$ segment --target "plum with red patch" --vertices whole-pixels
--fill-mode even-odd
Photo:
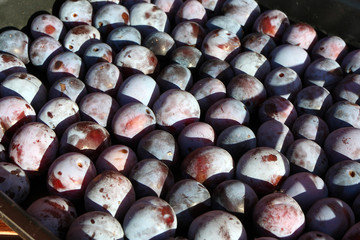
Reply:
[[[301,47],[302,48],[310,51],[318,39],[318,36],[316,30],[310,25],[306,23],[300,22],[298,23],[293,24],[289,25],[283,34],[282,38],[282,42],[285,43]]]
[[[31,36],[35,39],[41,36],[50,36],[59,41],[61,41],[63,38],[65,34],[66,30],[64,25],[62,21],[56,16],[51,14],[46,13],[38,15],[31,22],[30,28]]]
[[[94,65],[99,62],[105,62],[112,63],[114,55],[113,50],[109,45],[103,42],[96,42],[98,43],[93,43],[86,48],[82,57],[83,60],[85,64],[88,69]]]
[[[93,162],[88,157],[81,153],[74,152],[70,152],[61,155],[52,163],[48,170],[46,181],[46,185],[49,193],[52,194],[63,197],[73,202],[79,202],[83,200],[84,193],[87,186],[90,182],[97,174],[95,166]]]
[[[84,95],[85,96],[87,93],[87,91],[85,83],[79,79],[75,77],[64,77],[56,81],[50,86],[48,95],[50,100],[51,99],[59,97],[66,97],[70,99],[78,104]]]
[[[180,7],[177,11],[175,17],[175,23],[178,24],[185,21],[192,21],[204,26],[208,18],[207,15],[206,10],[202,3],[196,0],[185,0],[187,1],[183,1],[182,5]]]
[[[97,29],[91,25],[84,24],[86,25],[83,25],[75,26],[68,31],[64,37],[63,42],[63,44],[64,48],[71,52],[73,52],[80,56],[82,56],[88,46],[89,46],[93,43],[100,42],[101,40],[101,35],[98,29]]]
[[[252,51],[259,53],[265,56],[266,57],[268,57],[271,51],[277,46],[274,40],[270,36],[263,33],[255,32],[245,35],[242,41],[242,46],[243,50]]]
[[[293,198],[288,195],[284,193],[270,193],[259,200],[255,206],[252,217],[257,237],[258,236],[264,236],[273,237],[286,240],[295,239],[300,236],[305,229],[305,215],[300,206]]]
[[[70,0],[66,0],[61,3],[59,10],[58,16],[59,18],[63,23],[67,29],[70,29],[76,26],[83,25],[92,25],[92,22],[93,8],[90,2],[86,0],[75,0],[77,1]]]
[[[325,36],[317,41],[313,48],[311,52],[312,59],[324,58],[328,58],[336,61],[340,63],[342,63],[341,62],[348,52],[348,47],[346,43],[341,37],[337,36]]]
[[[126,214],[123,222],[123,226],[125,234],[129,239],[133,239],[144,240],[154,238],[162,238],[164,239],[175,236],[177,225],[177,220],[176,215],[172,207],[164,200],[157,197],[150,196],[139,199],[135,202],[129,209]]]
[[[17,73],[21,72],[23,73],[27,73],[27,69],[24,63],[18,58],[13,55],[6,53],[4,53],[0,52],[0,82],[4,80],[7,76],[13,73]]]
[[[104,127],[97,123],[90,121],[80,121],[72,124],[65,130],[61,138],[60,142],[59,153],[62,154],[70,152],[77,152],[82,153],[92,159],[95,160],[102,151],[111,145],[111,138],[109,133]]]
[[[242,155],[236,165],[236,179],[237,179],[249,185],[258,195],[258,196],[262,196],[273,192],[280,187],[281,183],[290,175],[290,167],[289,160],[283,154],[272,148],[268,147],[257,147],[252,149],[251,149]]]
[[[230,154],[225,150],[219,147],[215,146],[205,146],[197,149],[193,151],[185,157],[181,164],[181,172],[183,177],[193,179],[201,183],[211,191],[220,183],[226,180],[232,179],[234,176],[234,162]]]
[[[176,25],[171,32],[171,35],[175,42],[176,46],[176,47],[187,46],[191,46],[199,48],[201,45],[203,41],[206,34],[205,30],[200,24],[193,21],[185,21]]]

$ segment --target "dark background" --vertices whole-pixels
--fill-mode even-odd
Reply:
[[[353,46],[360,48],[360,0],[257,0],[261,6],[271,9],[279,9],[285,12],[291,20],[298,22],[299,21],[305,22],[310,24],[323,33],[329,35],[336,35],[341,37]],[[41,13],[47,12],[56,15],[59,7],[64,0],[0,0],[0,31],[10,27],[14,27],[21,30],[28,30],[29,21]]]

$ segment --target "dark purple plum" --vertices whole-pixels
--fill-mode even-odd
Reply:
[[[267,98],[267,94],[263,84],[260,80],[253,76],[243,73],[245,74],[239,74],[231,79],[229,83],[226,85],[227,91],[226,89],[227,96],[231,97],[244,103],[250,113],[255,113],[261,105]]]
[[[172,168],[177,165],[179,158],[179,151],[177,142],[173,135],[166,131],[157,129],[150,132],[141,138],[138,144],[136,152],[139,160],[144,159],[150,158],[154,158],[159,160],[163,162],[168,166]]]
[[[29,179],[24,170],[23,170],[17,165],[13,163],[2,161],[0,164],[0,190],[4,193],[15,202],[19,204],[23,203],[29,195],[31,188]]]
[[[348,101],[338,101],[340,102],[335,102],[326,112],[324,118],[328,126],[330,131],[332,131],[339,128],[353,126],[351,127],[360,128],[360,106],[357,104],[352,103]]]
[[[95,165],[88,157],[83,154],[74,152],[70,152],[61,155],[52,163],[48,170],[46,182],[47,187],[48,191],[51,195],[55,195],[66,198],[72,202],[79,202],[83,200],[84,193],[87,186],[93,178],[97,176]]]
[[[346,160],[337,163],[330,167],[326,173],[324,180],[329,190],[329,196],[338,198],[348,203],[348,204],[352,204],[357,195],[360,194],[359,185],[360,187],[360,163],[356,161],[350,160]]]
[[[220,147],[224,149],[230,153],[236,163],[244,153],[251,149],[256,148],[257,144],[255,133],[248,127],[243,125],[233,125],[221,131],[217,137],[216,142],[216,146]]]
[[[115,64],[107,62],[100,62],[90,67],[85,76],[84,82],[86,85],[89,92],[102,92],[108,94],[113,97],[115,97],[121,84],[123,80],[123,76],[120,70]]]
[[[90,93],[84,96],[79,104],[79,108],[81,117],[81,120],[86,121],[93,121],[108,129],[111,127],[111,123],[114,115],[119,108],[119,105],[116,100],[109,95],[105,93],[99,92],[93,92],[95,93]]]
[[[319,117],[323,117],[325,113],[328,109],[333,103],[333,99],[331,94],[326,88],[316,85],[306,87],[299,91],[294,102],[295,107],[298,115],[307,114],[311,114],[315,115]]]
[[[118,143],[127,145],[135,147],[141,138],[148,133],[155,129],[156,125],[156,121],[154,113],[149,107],[139,102],[133,102],[122,106],[115,113],[112,119],[111,125],[112,133],[114,137]]]
[[[221,11],[222,11],[223,15],[230,17],[234,19],[242,26],[247,30],[250,30],[257,17],[260,15],[261,11],[260,7],[256,1],[254,0],[228,0],[223,3]]]
[[[171,206],[164,200],[157,197],[149,196],[140,199],[135,202],[129,209],[126,214],[124,219],[123,226],[125,234],[128,239],[136,239],[140,240],[153,239],[166,239],[170,237],[174,237],[175,235],[178,223],[176,216],[176,214]]]
[[[57,16],[46,13],[37,16],[33,19],[30,26],[31,36],[35,39],[41,36],[48,36],[52,37],[57,40],[60,41],[62,40],[66,32],[66,31],[65,27],[63,23]]]
[[[70,29],[76,26],[83,25],[92,25],[92,20],[93,10],[92,6],[90,2],[86,0],[66,0],[64,1],[63,1],[59,9],[59,18],[64,24],[67,29]]]
[[[294,122],[292,128],[292,132],[294,136],[295,139],[308,139],[314,141],[320,145],[322,146],[323,143],[325,139],[329,133],[329,129],[326,122],[321,118],[315,115],[309,114],[303,114],[297,118]]]
[[[256,235],[261,236],[273,237],[286,240],[295,239],[300,236],[305,229],[305,215],[300,206],[293,198],[288,195],[284,193],[271,193],[261,198],[257,203],[254,208],[253,215],[253,219]]]
[[[64,154],[70,152],[77,152],[81,153],[85,155],[93,160],[95,160],[102,151],[111,145],[111,140],[109,132],[105,128],[99,124],[91,121],[80,121],[74,123],[67,127],[62,136],[60,142],[59,153]]]
[[[244,34],[244,31],[241,25],[233,18],[229,16],[219,15],[218,15],[209,19],[206,23],[206,27],[208,31],[210,31],[221,28],[229,31],[232,32],[237,35],[239,39],[243,39],[242,38]],[[204,1],[201,2],[204,4]],[[208,1],[211,2],[210,0]],[[225,0],[220,0],[223,1]]]
[[[301,47],[302,48],[309,51],[313,47],[316,42],[318,38],[318,36],[316,30],[310,25],[306,23],[300,22],[297,23],[289,25],[283,34],[282,38],[282,42],[285,43]]]
[[[336,61],[340,63],[341,63],[342,60],[346,55],[348,51],[348,47],[346,43],[341,37],[337,36],[325,36],[317,41],[313,48],[311,52],[311,55],[313,60],[320,58],[328,58]]]
[[[322,178],[312,173],[308,172],[300,172],[290,175],[281,185],[279,191],[286,194],[296,200],[300,206],[303,212],[307,212],[310,207],[317,201],[324,198],[328,197],[328,189],[327,185]]]
[[[144,46],[151,50],[156,56],[159,60],[161,62],[165,61],[170,58],[170,56],[176,47],[175,41],[174,39],[169,33],[158,31],[159,32],[154,32],[148,35],[144,40],[142,44]]]
[[[337,198],[331,197],[323,198],[314,203],[311,207],[306,214],[306,229],[309,231],[319,231],[329,235],[335,239],[340,239],[345,233],[355,222],[355,217],[353,212],[350,206],[345,202]]]
[[[241,220],[245,222],[245,219],[251,218],[251,213],[253,212],[255,204],[258,202],[258,197],[254,190],[248,185],[239,180],[235,179],[231,179],[223,182],[218,185],[214,190],[211,197],[212,203],[212,209],[217,210],[221,210],[229,212],[237,217]]]
[[[209,124],[202,122],[194,122],[194,123],[187,125],[179,134],[177,138],[177,142],[179,146],[180,152],[183,157],[185,157],[191,152],[198,148],[206,146],[210,146],[214,145],[215,139],[215,134],[214,130]]]
[[[215,78],[207,77],[206,77],[195,82],[193,86],[191,87],[190,92],[196,99],[198,101],[201,111],[202,115],[204,115],[209,107],[217,101],[226,97],[226,88],[224,84],[221,80]]]
[[[85,65],[83,61],[76,53],[70,51],[66,51],[64,52],[59,54],[52,58],[48,66],[47,71],[47,80],[50,85],[54,83],[58,80],[64,77],[73,77],[81,79],[83,76],[85,72]]]
[[[43,82],[34,75],[28,73],[24,73],[18,72],[20,73],[14,73],[5,78],[5,80],[0,83],[0,97],[11,96],[18,96],[23,98],[33,107],[35,111],[39,111],[40,108],[46,103],[48,96],[48,92]]]
[[[334,165],[334,164],[345,160],[349,160],[360,161],[360,151],[359,153],[360,145],[360,129],[352,127],[344,127],[335,130],[330,133],[325,140],[324,145],[324,150],[329,160],[329,165]]]
[[[264,82],[264,86],[267,92],[267,96],[279,96],[283,97],[292,101],[294,100],[297,94],[302,88],[302,81],[298,75],[293,69],[285,67],[278,67],[266,75]]]
[[[273,192],[280,187],[281,183],[289,176],[290,172],[290,167],[289,160],[283,154],[272,148],[266,147],[257,147],[248,151],[244,154],[240,158],[236,165],[236,178],[244,183],[248,184],[257,194],[259,196],[265,195]]]
[[[260,106],[258,112],[259,122],[263,123],[269,120],[276,120],[288,126],[289,127],[291,127],[296,120],[298,116],[297,112],[294,105],[287,99],[280,96],[274,96],[267,98]]]
[[[32,65],[38,68],[42,71],[46,71],[49,63],[53,57],[64,51],[62,46],[60,42],[52,37],[48,36],[41,36],[34,40],[31,44],[29,48],[29,55]]]
[[[346,76],[335,86],[335,87],[333,91],[334,101],[345,100],[346,100],[353,103],[359,104],[360,102],[360,75],[358,74],[350,74]]]
[[[342,238],[342,240],[356,240],[356,238],[360,235],[359,226],[360,228],[360,223],[358,222],[356,223],[349,228],[345,233]]]
[[[234,71],[232,67],[228,62],[215,58],[211,59],[209,59],[203,62],[198,71],[199,79],[206,78],[216,78],[220,80],[224,83],[228,83],[235,75]]]
[[[60,137],[66,129],[68,127],[72,124],[80,121],[80,117],[79,108],[77,104],[69,98],[63,97],[59,97],[50,100],[45,103],[39,111],[37,117],[37,121],[46,124],[50,128],[55,131],[56,135]]]
[[[124,234],[123,229],[119,221],[108,213],[100,211],[93,211],[84,213],[76,218],[70,226],[66,236],[66,240],[76,239],[83,240],[91,238],[94,236],[101,239],[124,239]]]
[[[137,199],[139,199],[148,196],[152,196],[164,198],[175,182],[173,174],[169,168],[165,163],[160,160],[152,158],[146,158],[148,159],[143,159],[134,165],[129,174],[129,179],[130,179],[135,190]]]
[[[257,131],[257,144],[260,148],[261,146],[265,147],[269,147],[273,148],[282,153],[285,154],[290,145],[294,142],[294,138],[293,135],[288,126],[274,119],[265,122],[260,125]]]
[[[0,142],[6,146],[8,145],[13,135],[16,131],[18,129],[22,126],[27,123],[36,121],[36,113],[32,106],[28,102],[22,98],[17,96],[9,96],[0,98],[0,126],[1,124],[0,132]]]
[[[216,133],[218,133],[228,127],[239,124],[247,125],[250,120],[250,114],[245,105],[245,104],[238,100],[231,98],[224,98],[219,100],[210,106],[206,112],[205,121],[213,127]]]
[[[270,36],[263,33],[255,32],[245,35],[242,41],[242,47],[244,50],[256,52],[268,57],[272,50],[277,46],[274,40]]]
[[[61,78],[53,83],[49,89],[49,99],[51,99],[59,97],[67,97],[73,101],[77,103],[79,103],[83,96],[87,95],[87,91],[85,83],[79,79],[75,77],[63,77],[65,78]]]
[[[245,51],[238,54],[234,57],[230,63],[234,70],[235,75],[244,74],[244,73],[255,77],[261,81],[264,81],[265,77],[268,75],[271,70],[271,66],[270,63],[265,56],[259,53],[251,51]]]
[[[205,146],[196,149],[189,154],[185,157],[181,164],[181,172],[183,177],[186,178],[193,179],[203,184],[207,188],[211,191],[220,183],[226,180],[232,179],[234,176],[234,162],[230,154],[225,150],[219,147],[215,146]]]
[[[33,202],[31,204],[26,210],[27,213],[38,221],[46,228],[51,231],[54,235],[60,238],[64,238],[70,226],[77,216],[77,211],[74,205],[68,200],[59,196],[49,195],[37,199]]]
[[[151,33],[155,31],[170,32],[170,22],[165,12],[155,4],[147,2],[140,2],[135,4],[130,8],[128,8],[130,13],[130,22],[132,26],[138,29],[141,34],[145,37]]]
[[[128,45],[141,45],[142,38],[140,32],[134,27],[125,25],[114,29],[108,34],[106,41],[107,44],[113,49],[114,53],[117,53],[121,51],[123,47],[127,46]]]
[[[49,127],[43,123],[36,122],[32,122],[26,124],[17,130],[13,136],[10,143],[9,148],[9,158],[11,162],[15,163],[23,169],[29,177],[32,177],[41,175],[46,174],[48,168],[56,158],[59,146],[59,142],[55,132]]]
[[[128,177],[131,170],[134,165],[138,162],[136,154],[130,147],[124,145],[116,144],[107,148],[100,154],[95,163],[98,174],[99,173],[109,170],[117,171],[124,175]]]
[[[344,58],[341,63],[341,67],[344,73],[347,74],[352,74],[354,73],[359,74],[360,72],[360,50],[359,48],[348,53]]]
[[[324,151],[319,144],[311,140],[307,139],[297,139],[290,145],[286,153],[286,157],[287,157],[290,163],[290,169],[292,173],[309,172],[318,176],[324,177],[328,169],[328,159]]]
[[[127,8],[120,4],[106,4],[97,10],[96,12],[93,16],[93,24],[99,31],[104,39],[105,39],[110,32],[114,29],[121,26],[126,25],[130,25],[130,19],[129,12]]]
[[[191,179],[183,179],[176,182],[172,187],[166,196],[166,200],[170,205],[173,209],[176,215],[178,223],[177,231],[179,234],[183,234],[187,232],[190,224],[196,217],[210,210],[211,208],[211,197],[209,192],[205,186],[195,180]]]
[[[190,239],[213,239],[246,240],[247,238],[247,234],[245,228],[239,219],[234,215],[228,212],[220,210],[213,210],[202,214],[196,218],[194,220],[190,225],[188,235]]]
[[[330,91],[343,79],[343,72],[338,62],[334,60],[326,58],[321,58],[314,61],[308,65],[304,74],[303,81],[305,86],[316,85],[324,87]]]
[[[109,213],[121,222],[126,212],[129,208],[136,200],[135,191],[133,186],[129,179],[125,176],[117,171],[113,170],[109,170],[101,173],[91,180],[87,186],[84,195],[84,207],[87,212],[96,211],[101,211]]]
[[[21,60],[24,64],[28,64],[30,61],[29,56],[29,52],[30,40],[26,33],[16,29],[10,29],[4,31],[0,33],[0,51],[3,53],[7,53],[13,55]]]
[[[164,92],[171,89],[189,90],[192,86],[193,82],[193,78],[191,72],[187,67],[182,65],[178,63],[174,63],[168,65],[163,68],[162,69],[157,77],[156,81],[159,86],[161,91]]]

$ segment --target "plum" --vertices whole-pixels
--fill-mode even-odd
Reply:
[[[195,75],[197,71],[202,64],[204,58],[202,52],[197,48],[190,46],[182,46],[177,48],[173,51],[173,52],[170,58],[171,62],[177,63],[187,68]]]
[[[319,144],[309,139],[297,139],[290,145],[286,153],[286,157],[287,157],[290,163],[290,167],[291,173],[308,172],[312,173],[321,177],[323,177],[328,169],[328,159],[324,151]]]
[[[23,203],[29,195],[31,188],[29,178],[23,169],[17,165],[13,163],[7,162],[0,162],[0,190],[8,196],[15,202],[19,204]]]
[[[161,94],[158,99],[154,102],[153,109],[156,119],[157,126],[161,129],[168,131],[171,133],[178,134],[183,128],[192,123],[200,120],[200,107],[195,97],[190,93],[184,90],[176,89],[170,89]]]
[[[176,44],[174,38],[169,34],[165,32],[156,31],[158,32],[154,32],[150,34],[144,39],[142,44],[153,52],[159,60],[161,62],[167,60],[176,47]]]
[[[110,213],[110,214],[121,222],[126,212],[130,206],[134,203],[136,199],[135,195],[135,191],[129,179],[125,176],[117,171],[112,170],[108,170],[99,174],[89,182],[86,188],[84,195],[84,207],[87,212],[96,211],[102,211]]]
[[[190,225],[188,234],[190,239],[206,239],[213,240],[217,239],[242,240],[247,240],[247,235],[246,231],[240,220],[234,215],[225,211],[219,210],[213,210],[202,214],[196,218]]]
[[[64,238],[70,226],[73,222],[77,216],[77,211],[74,204],[65,198],[59,196],[53,195],[49,195],[37,199],[33,202],[27,207],[26,211],[29,215],[33,217],[49,230],[56,236],[60,238]]]
[[[352,103],[348,101],[338,101],[333,104],[326,112],[324,118],[328,126],[330,131],[332,131],[339,128],[353,126],[351,127],[360,128],[359,119],[360,121],[360,106],[357,104]]]
[[[93,43],[100,42],[101,36],[100,32],[94,27],[91,25],[80,25],[72,28],[67,32],[63,40],[63,45],[67,50],[75,53],[79,55],[80,56],[82,56],[88,46],[89,46]]]
[[[59,18],[64,24],[67,29],[70,29],[76,26],[83,25],[91,25],[92,23],[93,8],[90,2],[86,0],[75,0],[77,1],[70,0],[66,0],[61,3],[61,5],[59,9]]]
[[[22,73],[27,73],[27,69],[24,63],[18,58],[13,55],[6,53],[4,53],[0,52],[0,82],[4,80],[7,76],[13,73],[24,72]]]
[[[239,180],[248,185],[256,192],[258,196],[266,195],[271,193],[280,187],[281,183],[289,176],[290,172],[290,167],[289,160],[283,154],[272,148],[268,147],[257,147],[250,150],[243,154],[239,160],[236,165],[236,173],[235,177]]]
[[[178,63],[174,63],[166,66],[162,68],[162,69],[157,77],[156,81],[160,88],[161,92],[164,92],[171,89],[189,90],[191,87],[193,83],[193,78],[191,72],[187,67],[182,65]]]
[[[129,179],[130,179],[135,190],[137,199],[148,196],[152,196],[164,198],[173,185],[175,180],[174,179],[174,175],[166,164],[160,160],[152,158],[146,158],[148,159],[143,159],[134,165],[129,174]]]
[[[210,31],[214,30],[215,29],[221,28],[229,31],[232,32],[237,35],[239,39],[242,39],[244,32],[244,31],[241,25],[233,18],[229,16],[222,15],[218,15],[209,19],[206,23],[206,28]],[[203,4],[205,3],[203,2],[202,2]],[[225,0],[220,0],[223,1]]]
[[[59,142],[55,132],[49,127],[46,124],[38,122],[31,122],[26,124],[17,130],[13,136],[10,143],[9,148],[9,159],[18,165],[31,177],[42,175],[46,173],[48,168],[56,158],[59,146]]]
[[[277,46],[274,40],[270,36],[263,33],[255,32],[247,34],[243,37],[242,42],[242,46],[243,50],[248,51],[253,51],[261,54],[265,56],[266,57],[268,57],[272,50]]]
[[[166,200],[170,205],[173,209],[176,215],[178,223],[177,230],[178,234],[183,234],[187,232],[190,224],[196,217],[210,210],[211,208],[211,198],[210,193],[204,185],[195,180],[191,179],[183,179],[178,181],[173,185],[169,191],[166,196]]]
[[[231,78],[235,76],[234,71],[232,67],[228,62],[221,60],[217,58],[213,58],[204,61],[199,68],[198,75],[199,75],[199,79],[206,78],[215,78],[220,80],[224,83],[228,83],[229,82]]]
[[[203,4],[200,2],[196,0],[187,0],[183,2],[183,3],[177,11],[175,17],[175,23],[178,24],[185,21],[192,21],[200,24],[201,25],[205,25],[206,22],[208,17],[207,16],[206,10]]]
[[[185,21],[176,25],[173,29],[171,33],[171,35],[175,42],[176,46],[176,47],[187,46],[191,46],[199,48],[201,45],[203,41],[206,34],[206,32],[204,28],[198,23],[193,21]]]
[[[128,45],[140,45],[142,40],[141,33],[134,27],[126,25],[115,28],[108,35],[106,41],[107,44],[112,48],[115,53],[119,53],[122,49],[124,47]]]
[[[48,36],[52,37],[57,40],[60,41],[62,40],[66,32],[66,30],[63,22],[56,16],[51,14],[45,13],[36,16],[31,22],[30,28],[31,36],[35,39],[41,36]]]
[[[316,30],[310,25],[306,23],[300,22],[297,23],[289,25],[283,34],[282,38],[282,42],[301,47],[302,48],[306,50],[310,51],[318,39],[318,36]]]
[[[136,153],[129,147],[124,145],[119,144],[115,144],[105,149],[101,154],[100,154],[96,160],[95,164],[97,172],[100,173],[107,170],[112,170],[117,171],[124,175],[128,177],[131,170],[134,165],[138,162]]]
[[[340,63],[348,51],[348,47],[346,43],[341,37],[337,36],[325,36],[317,41],[313,48],[311,52],[312,59],[324,58],[328,58],[336,61]]]
[[[124,239],[124,232],[122,227],[119,221],[108,213],[100,211],[92,211],[84,213],[76,218],[70,226],[66,236],[66,240],[76,239],[83,240],[91,238],[104,239],[120,239],[118,240]]]
[[[254,225],[256,231],[256,235],[260,236],[264,236],[273,237],[281,239],[295,239],[301,235],[305,228],[305,215],[300,206],[295,200],[295,199],[284,193],[270,193],[260,199],[257,203],[254,208],[252,219],[253,219]]]
[[[359,56],[360,51],[359,48],[348,53],[347,54],[344,58],[341,63],[341,67],[344,73],[349,74],[354,74],[352,73],[360,74],[359,63],[360,58],[359,60],[360,54]]]
[[[83,54],[82,58],[85,64],[88,69],[94,65],[99,62],[105,62],[112,63],[114,55],[113,50],[108,44],[101,42],[97,42],[89,45],[85,50]]]
[[[215,146],[204,146],[193,151],[185,157],[181,164],[181,172],[183,177],[193,179],[201,183],[206,187],[212,191],[217,185],[226,180],[232,179],[234,175],[234,162],[230,154],[225,150],[219,147]]]
[[[127,239],[132,240],[161,239],[165,239],[169,237],[174,237],[177,227],[177,220],[176,215],[172,207],[164,200],[160,198],[152,196],[148,196],[140,199],[135,202],[128,210],[125,216],[123,224],[124,231]]]
[[[29,52],[30,40],[26,33],[16,29],[10,29],[4,31],[0,33],[0,52],[10,54],[20,59],[24,64],[28,64],[30,61],[29,56]]]
[[[53,83],[49,89],[48,95],[49,99],[51,99],[59,97],[67,97],[78,104],[79,104],[82,97],[86,95],[87,91],[85,83],[79,79],[74,77],[63,77],[65,78],[61,78]]]
[[[359,104],[360,102],[359,97],[360,99],[360,87],[359,89],[360,83],[360,75],[355,73],[353,74],[349,74],[342,79],[335,87],[333,91],[334,101],[346,100],[353,103]]]
[[[93,162],[85,155],[81,153],[73,152],[69,152],[59,156],[51,165],[48,170],[46,181],[46,185],[49,193],[55,195],[65,198],[73,202],[79,202],[83,200],[84,193],[87,186],[90,182],[97,174],[95,166]]]
[[[355,217],[353,212],[350,206],[345,202],[337,198],[333,197],[329,197],[327,198],[323,198],[315,202],[311,207],[306,214],[306,229],[309,231],[319,231],[329,235],[335,239],[340,239],[345,233],[355,222]]]

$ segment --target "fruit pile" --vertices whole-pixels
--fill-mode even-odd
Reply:
[[[29,33],[7,28],[0,35],[0,189],[59,238],[64,239],[267,239],[360,239],[360,58],[360,50],[350,47],[339,36],[325,36],[306,23],[293,23],[282,10],[262,9],[255,0],[122,0],[64,0],[56,15],[42,13],[32,19]]]

